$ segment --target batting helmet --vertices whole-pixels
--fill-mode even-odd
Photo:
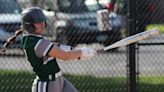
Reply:
[[[36,28],[35,27],[32,23],[45,22],[46,24],[46,18],[42,10],[43,9],[41,9],[38,7],[30,7],[32,8],[28,8],[24,10],[21,14],[21,22],[23,26],[23,27],[26,31],[30,33],[34,32]]]

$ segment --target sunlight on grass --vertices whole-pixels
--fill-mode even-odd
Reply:
[[[158,28],[161,33],[164,33],[164,24],[151,24],[147,26],[146,29],[147,30],[154,28]]]
[[[163,81],[164,76],[143,76],[140,78],[140,82],[148,84],[158,84],[159,85],[160,84],[164,84],[164,79]]]

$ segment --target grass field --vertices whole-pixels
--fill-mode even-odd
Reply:
[[[148,29],[157,28],[159,29],[160,33],[164,33],[164,24],[151,24],[146,27],[147,31]]]
[[[79,91],[80,92],[127,92],[127,78],[123,77],[114,77],[102,78],[98,78],[91,76],[87,76],[73,75],[65,74],[65,77],[72,82]],[[24,72],[2,71],[4,72],[0,72],[0,92],[30,92],[31,88],[31,82],[32,84],[34,77],[35,79],[35,75],[30,73]],[[164,76],[140,76],[139,79],[138,92],[163,92],[164,90]]]

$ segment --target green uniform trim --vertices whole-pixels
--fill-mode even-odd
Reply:
[[[56,73],[60,71],[60,69],[57,63],[55,58],[53,59],[52,59],[45,64],[44,63],[44,58],[49,56],[38,57],[36,54],[35,49],[34,51],[35,46],[39,40],[44,39],[44,38],[36,36],[30,35],[27,36],[23,36],[22,42],[22,46],[24,50],[28,60],[33,68],[33,70],[37,75],[37,77],[38,75],[40,79],[44,80],[48,80],[48,75],[50,75]],[[48,51],[49,52],[53,46],[52,45]]]

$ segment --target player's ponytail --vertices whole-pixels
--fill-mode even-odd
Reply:
[[[9,37],[6,42],[7,43],[4,43],[2,51],[3,52],[7,51],[6,50],[10,45],[11,44],[14,42],[17,36],[23,33],[24,30],[21,26],[20,29],[15,32],[13,36]]]

